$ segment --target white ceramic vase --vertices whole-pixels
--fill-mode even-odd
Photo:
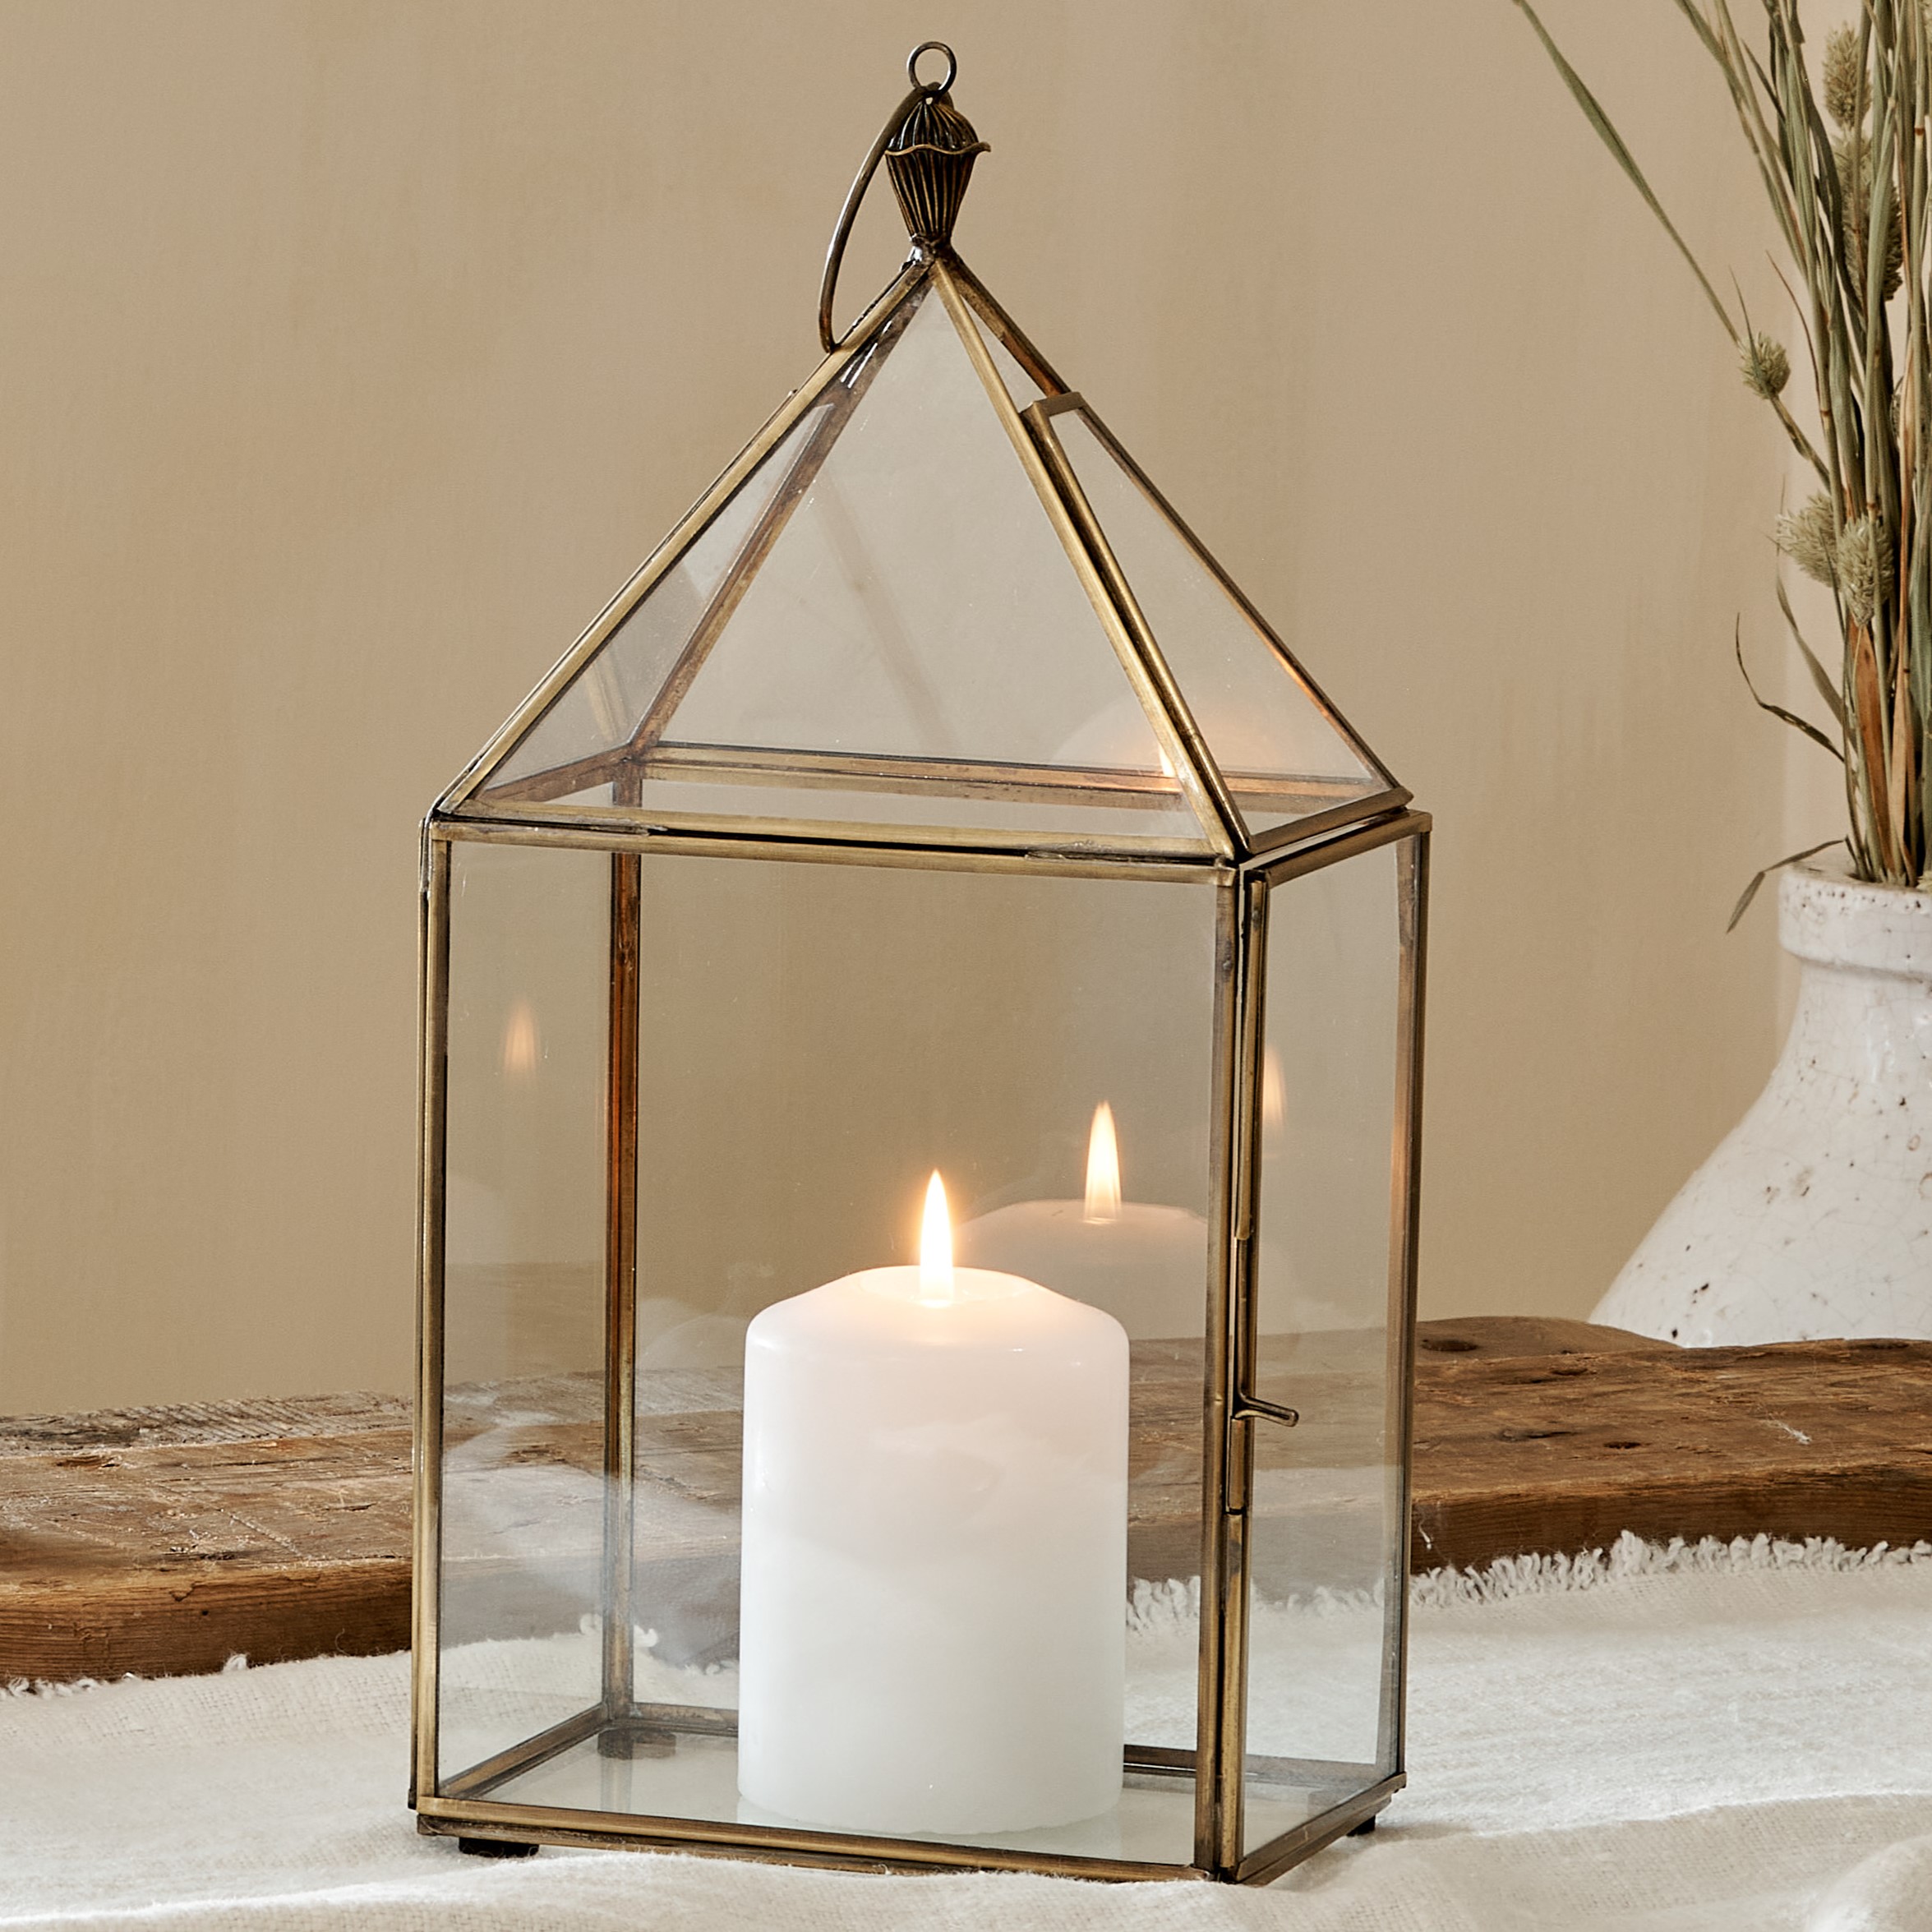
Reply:
[[[1671,1202],[1594,1311],[1593,1321],[1690,1345],[1730,1345],[1833,1337],[1932,1337],[1932,893],[1856,883],[1842,866],[1815,864],[1783,873],[1779,892],[1780,941],[1803,966],[1799,1003],[1782,1054],[1762,1096]]]

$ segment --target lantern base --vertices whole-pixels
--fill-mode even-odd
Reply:
[[[456,1837],[459,1851],[482,1856],[528,1856],[546,1842],[583,1849],[631,1850],[731,1858],[823,1870],[915,1872],[937,1870],[1031,1872],[1095,1880],[1166,1881],[1192,1879],[1251,1885],[1266,1884],[1339,1838],[1373,1829],[1376,1819],[1406,1780],[1398,1771],[1270,1839],[1229,1865],[1191,1861],[1184,1850],[1178,1858],[1102,1856],[1019,1846],[966,1845],[928,1840],[871,1838],[741,1821],[732,1824],[642,1814],[633,1815],[551,1804],[505,1803],[499,1798],[419,1798],[417,1828],[422,1835]],[[1129,1778],[1154,1775],[1153,1766],[1129,1766]],[[1176,1768],[1192,1754],[1175,1751]],[[488,1814],[479,1818],[468,1810],[473,1802]],[[514,1831],[520,1842],[493,1835]]]

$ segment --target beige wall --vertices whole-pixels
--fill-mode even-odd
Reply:
[[[992,142],[959,233],[970,259],[1135,450],[1439,822],[1423,1256],[1427,1309],[1585,1312],[1664,1200],[1749,1097],[1772,1055],[1778,981],[1768,920],[1726,940],[1722,920],[1744,875],[1784,846],[1787,772],[1775,727],[1746,708],[1727,658],[1735,611],[1769,653],[1764,533],[1777,503],[1778,450],[1688,281],[1501,0],[928,6],[419,0],[8,0],[0,12],[0,573],[7,629],[0,952],[0,1407],[17,1409],[404,1383],[411,1330],[415,822],[431,797],[812,360],[818,254],[854,163],[898,90],[906,44],[943,33],[961,49],[960,102]],[[1773,311],[1760,219],[1718,87],[1666,8],[1548,7],[1698,245]],[[855,259],[853,290],[891,263],[883,219]]]

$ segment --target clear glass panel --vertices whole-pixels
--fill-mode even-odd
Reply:
[[[484,802],[573,797],[619,774],[641,788],[640,809],[657,816],[981,831],[1014,845],[1034,833],[1118,842],[1156,838],[1205,851],[1199,827],[1097,616],[941,299],[929,293],[903,303],[873,344],[640,605],[482,794]]]
[[[602,1485],[601,1381],[604,1262],[603,1110],[610,860],[605,855],[460,843],[452,851],[446,1180],[440,1760],[445,1781],[598,1701],[598,1639],[587,1630],[598,1612]]]
[[[1253,1393],[1300,1416],[1297,1427],[1256,1422],[1248,1533],[1251,1648],[1248,1676],[1247,1851],[1308,1815],[1375,1783],[1393,1767],[1390,1689],[1401,1537],[1398,1377],[1402,1341],[1391,1307],[1391,1170],[1401,1024],[1400,846],[1390,844],[1280,885],[1270,893],[1266,934]]]
[[[1081,413],[1067,410],[1050,422],[1178,685],[1252,832],[1260,832],[1384,788],[1384,785],[1330,721],[1300,677]]]
[[[645,855],[640,859],[637,1348],[632,1588],[635,1713],[504,1772],[490,1800],[823,1828],[1184,1865],[1192,1857],[1192,1777],[1158,1757],[1194,1745],[1197,1629],[1199,1461],[1215,894],[1209,886]],[[497,1649],[511,1692],[564,1676],[584,1702],[532,1704],[531,1737],[596,1699],[597,1626],[564,1619],[541,1648]],[[916,1262],[925,1188],[943,1173],[957,1233],[952,1298],[924,1303]],[[1086,1201],[1094,1117],[1106,1104],[1122,1186],[1095,1195],[1102,1218],[1067,1224],[1063,1208]],[[602,1038],[605,941],[599,931],[579,987]],[[596,1132],[565,1197],[602,1206]],[[585,888],[608,903],[610,859],[597,858]]]

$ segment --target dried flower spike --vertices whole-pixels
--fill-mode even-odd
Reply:
[[[1742,375],[1748,387],[1764,399],[1770,400],[1780,394],[1789,382],[1791,371],[1788,353],[1775,339],[1762,334],[1752,334],[1746,337],[1741,353]]]
[[[1862,289],[1866,282],[1868,238],[1874,182],[1874,157],[1868,141],[1861,136],[1839,136],[1832,147],[1841,189],[1843,254],[1856,287]],[[1880,292],[1880,302],[1889,301],[1900,287],[1903,263],[1903,230],[1896,219],[1888,228]]]
[[[1840,127],[1849,130],[1862,118],[1861,95],[1863,75],[1856,31],[1843,25],[1830,32],[1825,42],[1822,77],[1824,101],[1828,112]]]
[[[1837,588],[1837,538],[1831,500],[1824,492],[1815,493],[1798,512],[1779,518],[1776,532],[1776,544],[1806,575],[1830,588]]]
[[[1740,288],[1735,305],[1721,299],[1611,119],[1538,17],[1542,0],[1515,0],[1585,118],[1684,259],[1739,356],[1744,382],[1768,403],[1820,492],[1777,523],[1776,546],[1795,567],[1832,590],[1845,668],[1837,675],[1801,636],[1782,583],[1778,593],[1794,643],[1842,736],[1828,747],[1845,759],[1848,815],[1845,835],[1857,878],[1932,892],[1932,187],[1927,187],[1925,153],[1932,113],[1932,0],[1847,0],[1814,8],[1801,0],[1763,0],[1764,39],[1750,49],[1730,16],[1760,12],[1736,0],[1676,0],[1724,78],[1746,145],[1768,190],[1777,237],[1798,272],[1785,282],[1806,331],[1819,430],[1808,431],[1787,406],[1795,354],[1754,331]],[[1828,16],[1809,37],[1799,16],[1813,12]],[[1810,735],[1804,720],[1778,712]]]
[[[1890,569],[1889,548],[1885,531],[1878,520],[1869,515],[1848,522],[1837,542],[1836,562],[1841,591],[1848,613],[1860,624],[1870,624],[1874,613],[1879,585]]]

